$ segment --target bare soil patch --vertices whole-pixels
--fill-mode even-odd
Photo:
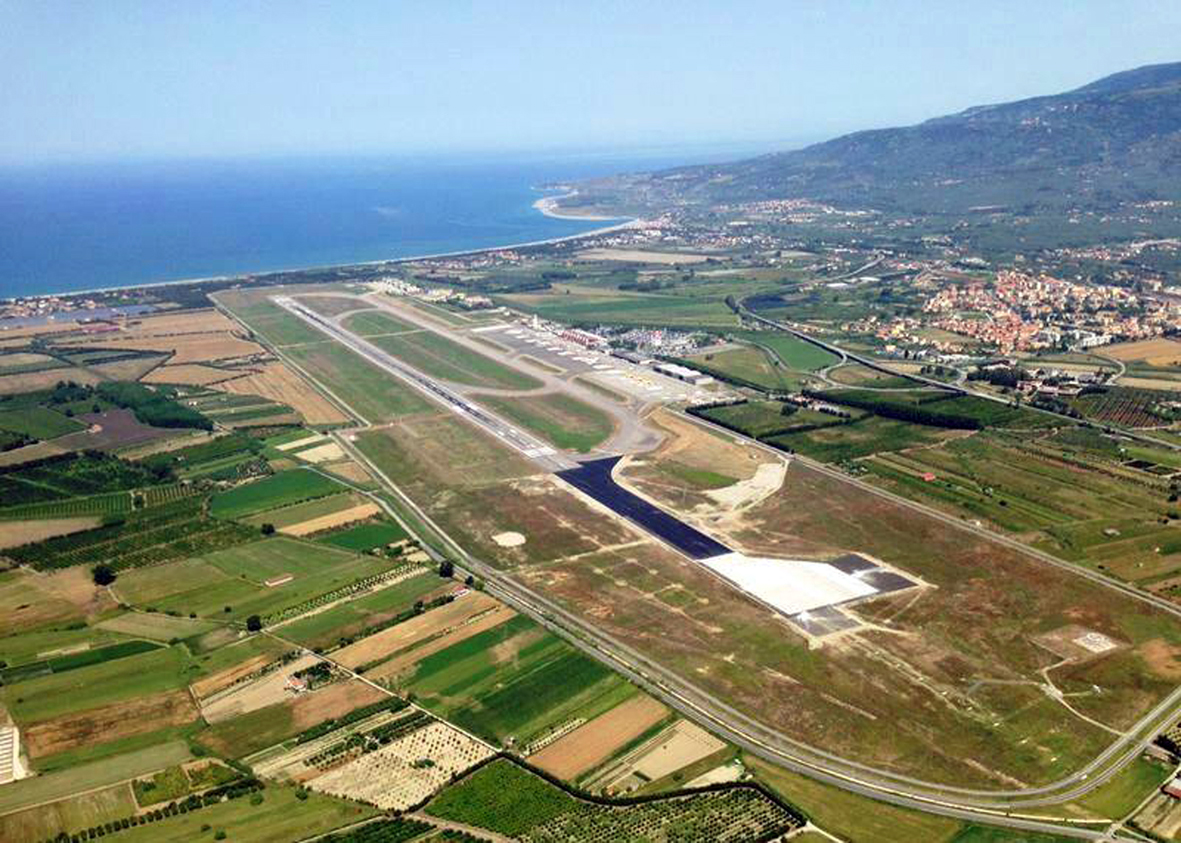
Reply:
[[[351,679],[344,682],[339,682],[308,694],[304,694],[296,698],[292,711],[293,725],[301,731],[316,725],[329,719],[339,717],[358,707],[371,704],[385,698],[386,694],[368,684],[356,679]]]
[[[1174,340],[1162,338],[1150,339],[1115,344],[1100,349],[1101,355],[1124,361],[1142,360],[1152,366],[1166,366],[1181,365],[1181,343]]]
[[[710,256],[699,254],[618,249],[599,248],[584,250],[576,255],[581,260],[615,261],[651,263],[665,265],[691,264],[702,263],[708,260]]]
[[[201,709],[204,719],[212,725],[287,700],[295,694],[288,686],[289,678],[298,671],[312,666],[322,661],[318,656],[305,655],[254,680],[229,689],[202,700]]]
[[[71,518],[8,522],[0,520],[0,548],[9,548],[58,536],[65,535],[98,526],[101,521],[99,517],[79,517]]]
[[[296,524],[281,528],[279,532],[294,536],[305,536],[368,518],[381,513],[381,508],[372,502],[368,502],[341,511],[310,519]]]
[[[189,688],[198,699],[207,698],[256,671],[261,669],[275,659],[274,655],[262,654],[250,658],[232,667],[192,683]]]
[[[108,742],[169,727],[194,722],[197,718],[197,711],[186,691],[171,691],[143,698],[127,700],[36,724],[27,729],[25,733],[27,750],[34,759],[79,747]]]
[[[601,764],[619,749],[645,732],[668,714],[668,709],[660,702],[646,695],[640,695],[630,699],[581,726],[529,758],[529,762],[560,778],[571,780]]]

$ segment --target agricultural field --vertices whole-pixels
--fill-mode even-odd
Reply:
[[[606,761],[619,750],[641,737],[668,717],[669,711],[664,705],[644,694],[637,694],[624,702],[575,728],[529,756],[529,763],[561,779],[572,781]]]
[[[715,351],[711,349],[686,359],[686,363],[721,379],[750,384],[767,391],[795,391],[803,384],[800,375],[784,367],[773,353],[757,346],[741,345]]]
[[[353,526],[330,534],[319,541],[333,546],[357,552],[363,552],[386,546],[407,539],[410,535],[398,524],[387,520]]]
[[[480,395],[477,400],[506,419],[536,434],[558,448],[586,453],[603,444],[613,431],[614,425],[610,416],[601,410],[565,393],[558,392],[532,396],[501,397]]]
[[[428,804],[426,814],[481,828],[528,843],[549,843],[574,839],[594,843],[628,839],[667,842],[679,840],[744,841],[766,839],[792,831],[804,825],[803,817],[767,792],[751,786],[740,785],[680,796],[672,795],[635,802],[588,801],[558,787],[508,759],[496,759],[460,781]]]
[[[274,622],[351,594],[361,593],[409,569],[375,557],[358,555],[323,545],[278,536],[166,565],[137,569],[120,576],[116,587],[121,599],[134,606],[228,620],[242,620],[253,614],[261,615],[266,623]]]
[[[874,416],[869,416],[844,424],[824,426],[818,429],[782,433],[765,437],[760,440],[791,453],[798,453],[825,462],[841,463],[879,453],[905,450],[937,443],[956,434],[947,430]]]
[[[840,384],[862,388],[883,389],[906,389],[916,387],[917,383],[901,375],[889,374],[858,363],[849,363],[832,369],[827,373],[830,380]]]
[[[210,504],[210,514],[217,518],[238,519],[271,509],[331,495],[345,490],[340,484],[316,472],[306,469],[293,469],[253,482],[242,485],[214,496]]]
[[[1089,391],[1070,401],[1071,405],[1086,417],[1099,422],[1133,428],[1156,428],[1168,426],[1179,417],[1177,413],[1165,406],[1166,402],[1176,401],[1176,393],[1159,390],[1124,387],[1107,387],[1096,391]]]

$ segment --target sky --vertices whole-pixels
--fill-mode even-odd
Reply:
[[[1146,64],[1181,60],[1181,4],[1173,0],[1022,0],[888,0],[817,0],[520,2],[514,0],[401,2],[241,2],[0,0],[0,161],[21,163],[105,159],[629,149],[731,144],[773,151],[859,129],[906,124],[979,104],[1067,90],[1110,73]]]

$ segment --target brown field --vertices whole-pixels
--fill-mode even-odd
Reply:
[[[370,502],[352,507],[348,509],[310,519],[296,524],[281,528],[278,532],[294,536],[305,536],[368,518],[381,513],[380,506]]]
[[[219,383],[237,378],[244,377],[248,372],[241,370],[217,368],[198,364],[183,364],[181,365],[167,365],[156,369],[143,378],[144,382],[151,383],[175,384],[201,386]]]
[[[234,393],[258,395],[293,408],[310,424],[338,424],[347,422],[349,418],[290,369],[285,363],[275,361],[263,364],[259,370],[244,377],[226,382],[222,386],[225,390]]]
[[[495,599],[481,592],[473,591],[459,599],[360,640],[335,652],[333,659],[346,667],[353,668],[376,661],[393,654],[420,641],[458,626],[499,605]]]
[[[179,431],[174,428],[159,428],[145,425],[137,420],[133,411],[126,409],[114,409],[101,413],[92,413],[79,416],[78,420],[94,428],[61,436],[57,442],[64,447],[78,450],[85,449],[111,450],[156,440],[186,435],[186,431]]]
[[[264,667],[275,659],[274,655],[262,654],[250,658],[232,667],[196,681],[190,685],[190,689],[195,697],[199,699],[205,699],[226,688],[242,678]]]
[[[82,368],[60,368],[33,372],[4,375],[0,377],[0,394],[12,394],[52,388],[60,380],[70,380],[83,385],[92,385],[104,379],[97,374]]]
[[[98,516],[24,521],[0,521],[0,548],[8,548],[88,529],[99,525],[101,520]]]
[[[386,697],[384,693],[368,684],[356,679],[350,679],[298,697],[293,707],[293,725],[300,731],[307,729],[329,719],[339,717],[356,708],[376,702]]]
[[[1181,365],[1181,342],[1163,338],[1152,339],[1121,343],[1104,347],[1098,350],[1102,355],[1123,361],[1142,361],[1152,366],[1174,366]]]
[[[15,353],[0,355],[0,369],[28,366],[35,364],[44,364],[57,363],[56,359],[44,354],[32,352],[15,352]]]
[[[572,780],[602,763],[623,746],[634,740],[665,717],[669,711],[661,702],[642,694],[628,700],[605,713],[591,720],[529,758],[529,762],[560,778]]]
[[[157,356],[142,357],[96,364],[88,366],[89,369],[111,380],[126,380],[131,381],[138,380],[156,368],[166,359],[166,354]]]
[[[499,605],[491,611],[470,622],[449,631],[401,655],[392,658],[367,672],[367,677],[376,680],[394,678],[413,667],[420,661],[428,656],[506,622],[518,613],[505,605]]]
[[[1177,391],[1181,390],[1181,380],[1174,380],[1162,378],[1129,377],[1125,376],[1118,379],[1118,385],[1123,386],[1154,390],[1173,391]]]
[[[237,325],[214,308],[178,311],[164,314],[144,316],[129,320],[125,324],[125,332],[146,336],[159,336],[176,334],[235,330]]]
[[[136,809],[129,784],[124,784],[67,798],[8,814],[0,817],[0,840],[11,841],[32,841],[53,840],[62,832],[68,833],[126,817],[134,813]]]
[[[0,467],[6,467],[68,452],[69,449],[48,441],[44,441],[0,453]]]
[[[198,714],[190,696],[186,691],[178,690],[141,698],[135,698],[38,723],[25,730],[24,736],[28,753],[34,759],[79,747],[104,743],[173,726],[183,725],[197,720]]]
[[[95,586],[88,569],[80,566],[49,574],[38,574],[25,569],[11,571],[0,574],[0,637],[20,631],[28,631],[46,623],[91,617],[114,608],[115,603],[106,590]]]
[[[373,477],[363,466],[351,460],[332,465],[322,466],[325,470],[342,478],[348,481],[359,484],[367,484],[373,482]]]
[[[240,338],[228,332],[178,334],[167,336],[143,336],[87,342],[88,347],[104,349],[173,352],[170,364],[200,363],[247,357],[263,353],[263,349],[255,343]]]

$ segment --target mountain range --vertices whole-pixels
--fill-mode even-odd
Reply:
[[[1103,208],[1125,202],[1181,198],[1181,66],[1180,62],[1142,67],[1112,75],[1071,91],[1001,104],[979,106],[911,126],[857,132],[793,151],[770,154],[729,164],[693,166],[590,183],[583,193],[584,202],[602,201],[613,193],[630,207],[676,204],[709,204],[803,197],[834,203],[918,213],[959,213],[985,208],[1002,208],[1026,214],[1042,208],[1063,210]]]

